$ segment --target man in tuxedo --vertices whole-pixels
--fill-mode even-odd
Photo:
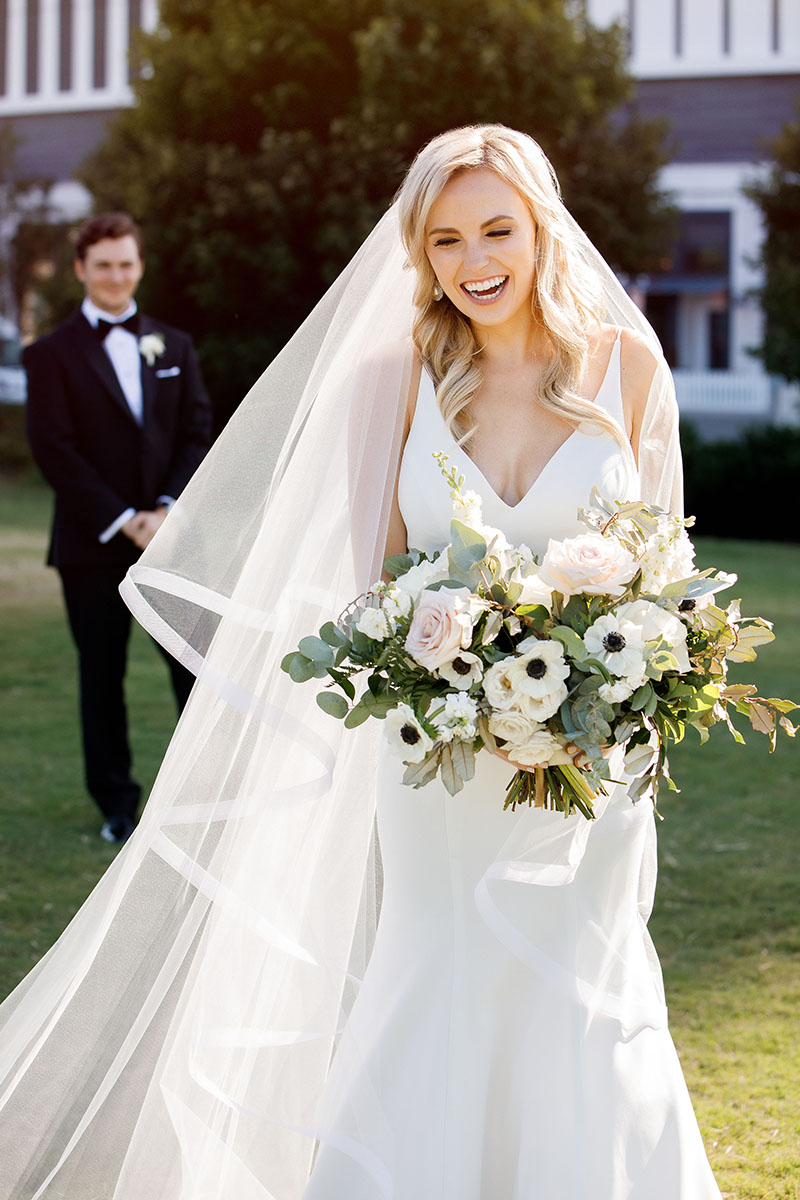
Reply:
[[[210,442],[210,410],[190,337],[138,312],[134,296],[144,270],[141,233],[127,213],[94,216],[78,231],[75,270],[86,294],[81,306],[69,319],[26,349],[24,359],[28,380],[27,431],[34,458],[56,495],[48,562],[59,571],[68,619],[79,657],[81,717],[86,785],[105,818],[100,836],[111,842],[124,842],[134,827],[141,789],[132,776],[123,683],[132,616],[117,591],[123,575],[152,537],[206,453]],[[164,651],[179,711],[187,700],[194,677]]]

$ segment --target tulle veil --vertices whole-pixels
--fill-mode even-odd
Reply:
[[[197,683],[167,753],[137,831],[54,947],[0,1008],[0,1193],[15,1200],[300,1200],[320,1142],[329,1140],[360,1163],[377,1197],[392,1195],[387,1169],[356,1138],[342,1141],[319,1104],[342,1031],[369,958],[380,894],[374,820],[378,722],[350,731],[317,708],[315,682],[295,686],[278,668],[284,654],[358,596],[379,573],[413,367],[411,339],[413,273],[407,268],[392,207],[306,322],[253,388],[122,588],[138,620],[197,675]],[[680,506],[680,463],[672,383],[653,332],[592,245],[575,227],[580,251],[604,283],[607,320],[648,337],[657,363],[641,438],[639,466],[643,497],[675,510]],[[515,937],[491,893],[495,880],[556,887],[572,880],[592,827],[582,819],[540,814],[542,821],[517,823],[503,858],[490,865],[480,901],[495,918],[499,937]],[[607,1011],[622,1005],[628,1024],[660,1020],[648,999],[614,996],[612,963],[619,950],[610,936],[586,1003]]]

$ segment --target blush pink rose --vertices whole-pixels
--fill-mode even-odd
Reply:
[[[583,593],[621,596],[638,569],[638,563],[626,548],[614,538],[607,538],[598,533],[591,532],[561,541],[550,540],[538,574],[538,579],[557,592],[567,596]]]
[[[472,620],[469,610],[469,591],[465,588],[453,589],[443,588],[436,591],[424,590],[416,607],[405,643],[405,648],[418,664],[430,671],[434,671],[454,658],[460,650],[469,647],[472,637]]]

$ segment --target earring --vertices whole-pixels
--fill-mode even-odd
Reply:
[[[442,299],[444,293],[439,283],[437,281],[434,285],[433,292],[434,300],[438,302]]]

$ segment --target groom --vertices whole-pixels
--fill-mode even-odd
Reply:
[[[132,616],[117,591],[124,574],[151,539],[204,456],[210,442],[210,411],[191,340],[187,335],[139,313],[134,296],[144,269],[141,232],[127,213],[107,213],[91,218],[78,231],[75,271],[86,293],[81,307],[69,319],[25,350],[24,361],[28,376],[27,431],[34,458],[56,495],[48,562],[59,570],[68,620],[79,655],[81,721],[86,784],[105,819],[100,835],[109,842],[124,842],[134,828],[141,787],[132,777],[123,684]],[[179,712],[187,700],[194,677],[165,652]]]

